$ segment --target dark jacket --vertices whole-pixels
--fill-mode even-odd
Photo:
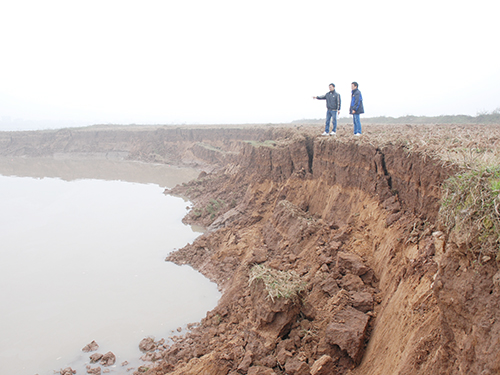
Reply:
[[[340,94],[338,94],[335,90],[332,92],[330,91],[326,93],[326,94],[322,96],[318,96],[317,99],[321,100],[325,100],[326,99],[327,108],[328,110],[332,110],[339,111],[341,107],[341,99]]]
[[[356,88],[356,89],[352,91],[351,102],[350,108],[349,111],[350,114],[353,114],[353,110],[354,110],[356,114],[360,114],[364,113],[363,100],[360,90]]]

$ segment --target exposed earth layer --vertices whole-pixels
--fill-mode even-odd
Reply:
[[[489,257],[477,257],[449,239],[437,222],[442,182],[458,171],[456,165],[411,149],[405,142],[380,142],[378,126],[366,127],[364,137],[321,137],[318,130],[305,126],[295,127],[250,126],[201,128],[181,127],[94,127],[60,131],[0,133],[0,156],[97,155],[143,161],[195,166],[203,171],[197,179],[174,188],[169,193],[188,197],[195,205],[184,221],[208,227],[208,231],[192,243],[170,255],[167,260],[180,264],[189,264],[217,283],[223,294],[216,308],[187,334],[167,347],[152,341],[141,343],[148,363],[135,374],[313,374],[495,374],[500,372],[500,358],[497,353],[500,325],[500,278],[497,261]],[[456,129],[469,133],[479,130],[463,126]],[[495,148],[499,138],[489,140]],[[393,126],[404,134],[406,128]]]

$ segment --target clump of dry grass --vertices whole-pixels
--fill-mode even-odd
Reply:
[[[271,268],[265,265],[255,265],[250,269],[249,286],[256,280],[262,280],[269,297],[273,302],[277,298],[288,298],[286,299],[296,298],[305,287],[305,283],[301,281],[299,276],[294,271],[282,271]]]
[[[442,202],[439,214],[439,220],[449,232],[455,242],[459,244],[465,244],[468,249],[478,256],[481,261],[482,256],[495,257],[500,261],[500,195],[500,166],[470,170],[456,175],[446,180],[442,187]]]

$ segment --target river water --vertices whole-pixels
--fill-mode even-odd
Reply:
[[[145,337],[167,338],[189,323],[198,321],[215,306],[220,296],[216,285],[188,266],[179,266],[163,260],[168,253],[194,240],[201,232],[180,222],[190,204],[180,198],[162,194],[165,188],[196,177],[197,171],[167,166],[105,160],[9,159],[2,158],[0,165],[0,374],[48,375],[70,365],[80,373],[86,373],[85,366],[89,362],[88,355],[80,350],[94,339],[100,346],[98,353],[113,352],[118,358],[110,373],[121,374],[128,368],[140,366],[138,343]],[[126,367],[120,365],[125,361],[130,362]]]

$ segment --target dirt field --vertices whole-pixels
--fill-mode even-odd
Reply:
[[[500,326],[500,275],[495,255],[481,251],[482,236],[467,242],[443,225],[440,213],[443,182],[456,174],[498,165],[499,125],[417,125],[365,126],[363,137],[352,137],[350,127],[340,127],[337,137],[321,137],[321,128],[304,125],[279,127],[261,126],[200,129],[192,128],[96,129],[19,133],[0,133],[0,155],[45,156],[57,153],[108,153],[136,160],[196,166],[202,171],[198,179],[173,189],[171,193],[189,197],[195,206],[184,220],[209,227],[208,232],[167,259],[180,264],[190,264],[218,284],[223,293],[220,303],[190,333],[167,348],[152,344],[146,354],[147,364],[135,374],[349,374],[499,374],[500,362],[497,352]],[[458,232],[473,230],[462,226]]]

